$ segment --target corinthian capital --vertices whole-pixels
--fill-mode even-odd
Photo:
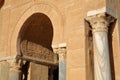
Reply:
[[[59,48],[58,48],[56,52],[59,56],[59,60],[65,60],[66,58],[66,48],[61,48],[63,47]]]
[[[110,23],[114,22],[115,18],[111,17],[113,16],[107,15],[104,13],[100,13],[102,14],[99,14],[92,16],[86,18],[86,19],[90,24],[93,30],[99,30],[97,29],[102,30],[107,30]]]

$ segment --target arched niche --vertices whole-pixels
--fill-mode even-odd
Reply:
[[[55,54],[54,53],[51,46],[52,45],[53,33],[54,35],[53,31],[53,27],[51,22],[49,18],[49,17],[42,13],[35,13],[33,14],[26,20],[22,26],[21,30],[20,30],[17,43],[18,49],[17,49],[19,54],[18,55],[23,59],[29,60],[31,61],[38,62],[44,64],[44,63],[47,64],[57,64],[57,55]]]
[[[25,40],[38,44],[48,49],[52,50],[51,43],[52,45],[53,33],[53,26],[51,22],[51,21],[48,16],[42,13],[35,13],[33,14],[26,20],[22,26],[22,27],[19,33],[19,37],[18,38],[20,42],[24,41]]]
[[[59,42],[62,42],[63,32],[63,19],[59,11],[55,8],[53,8],[55,7],[48,4],[45,4],[41,3],[39,4],[38,4],[31,6],[27,9],[25,11],[21,17],[19,19],[13,29],[11,33],[10,34],[10,46],[9,44],[10,50],[10,54],[13,55],[22,55],[20,49],[20,43],[23,41],[31,41],[44,47],[45,48],[46,48],[52,51],[52,50],[51,46],[52,42],[56,42],[56,40],[59,40]],[[34,34],[29,34],[29,32],[30,31],[26,29],[30,26],[29,25],[28,23],[33,21],[33,23],[35,19],[31,19],[35,17],[39,18],[38,17],[38,16],[41,17],[46,17],[45,22],[49,22],[47,23],[51,25],[51,27],[50,25],[48,30],[52,31],[48,35],[49,39],[47,38],[43,38],[40,40],[34,40],[34,38],[35,38],[41,39],[37,37],[39,36],[36,34],[36,37],[34,35],[32,39],[28,37],[31,35],[32,35]],[[37,31],[37,28],[35,32],[34,30],[33,32],[34,32],[38,33],[36,31]],[[41,22],[43,21],[41,20],[37,20]],[[32,30],[32,28],[28,28],[31,30]],[[25,36],[25,34],[28,34],[28,35]],[[46,43],[46,39],[48,39],[47,41]],[[47,29],[48,27],[48,26],[46,27]],[[45,32],[47,32],[46,29]],[[48,33],[44,34],[47,35],[47,34]],[[35,22],[38,23],[40,22]],[[41,36],[43,36],[42,34]],[[59,39],[58,37],[59,35]],[[43,44],[42,42],[43,40]]]
[[[16,26],[15,26],[10,34],[10,41],[9,48],[10,46],[9,50],[10,48],[10,53],[11,55],[15,55],[20,54],[18,50],[18,46],[17,45],[19,41],[18,40],[18,36],[21,29],[24,23],[29,17],[35,13],[42,13],[48,16],[51,21],[51,22],[53,26],[53,33],[54,31],[53,39],[52,43],[54,44],[57,43],[61,43],[63,38],[63,19],[60,13],[60,12],[57,11],[54,7],[44,4],[39,4],[32,6],[27,9],[19,19],[16,24]],[[57,41],[59,42],[56,42]]]
[[[35,13],[33,14],[25,21],[20,30],[18,38],[17,47],[18,45],[18,50],[19,54],[18,55],[22,58],[20,59],[28,61],[22,66],[22,72],[26,77],[24,78],[23,76],[24,79],[27,78],[27,74],[25,73],[27,73],[29,68],[25,68],[28,67],[29,67],[29,62],[34,62],[32,63],[31,64],[31,68],[32,72],[30,76],[31,76],[31,79],[35,80],[35,79],[34,75],[37,74],[36,76],[40,78],[39,74],[37,73],[41,73],[41,70],[39,69],[43,68],[43,73],[50,73],[49,75],[43,75],[45,76],[41,78],[46,78],[44,77],[48,76],[48,78],[52,77],[50,76],[51,74],[55,75],[50,71],[53,70],[54,72],[54,69],[50,68],[48,70],[48,66],[52,66],[53,65],[57,65],[57,54],[54,54],[53,50],[51,44],[52,46],[52,41],[54,33],[53,30],[53,26],[51,21],[48,16],[42,13]],[[37,68],[35,71],[34,68]],[[46,65],[47,65],[47,66],[43,66]],[[36,63],[38,64],[35,64]],[[58,71],[57,72],[58,74]]]

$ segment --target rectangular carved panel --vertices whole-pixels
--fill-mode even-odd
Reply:
[[[37,62],[44,64],[48,64],[57,65],[58,61],[57,54],[56,54],[52,51],[46,48],[41,45],[35,43],[25,40],[21,42],[21,48],[22,58],[25,59],[32,61]]]

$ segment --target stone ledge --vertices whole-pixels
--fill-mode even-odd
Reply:
[[[62,47],[66,47],[66,43],[62,43],[53,45],[52,46],[53,49]]]
[[[7,56],[9,57],[4,57],[0,58],[0,61],[9,60],[11,59],[15,59],[17,57],[15,56]]]
[[[101,13],[105,13],[106,11],[106,7],[103,7],[103,8],[95,10],[89,11],[88,10],[87,16],[91,16]]]

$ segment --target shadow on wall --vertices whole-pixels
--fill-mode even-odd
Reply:
[[[4,0],[0,0],[0,7],[1,9],[4,4]]]
[[[20,32],[20,37],[19,35],[20,41],[21,42],[25,40],[26,40],[33,43],[40,45],[50,50],[52,50],[51,43],[52,45],[53,33],[53,27],[51,22],[49,18],[44,14],[40,13],[36,13],[32,15],[24,22],[24,23]]]
[[[109,37],[108,35],[109,44],[109,48],[110,56],[110,60],[111,70],[112,80],[116,80],[115,77],[115,68],[114,63],[113,50],[113,43],[112,45],[113,39],[112,34],[113,34],[116,23],[116,21],[113,23],[111,23],[111,29],[110,27],[108,33]]]
[[[84,24],[85,22],[85,29],[86,43],[86,79],[89,80],[94,80],[94,57],[93,54],[94,56],[93,47],[93,37],[91,27],[89,24],[90,23],[85,20]]]

